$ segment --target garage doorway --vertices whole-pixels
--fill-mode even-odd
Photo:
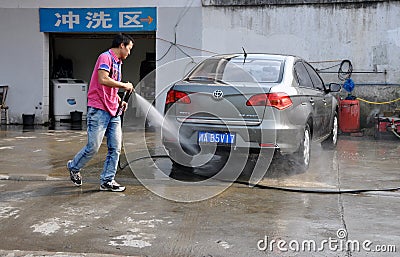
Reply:
[[[49,86],[49,120],[51,126],[55,126],[56,120],[54,111],[54,107],[58,99],[55,99],[54,94],[53,79],[70,78],[85,82],[89,84],[91,75],[96,61],[99,54],[110,48],[115,33],[49,33],[49,73],[50,77]],[[143,76],[143,70],[149,70],[148,67],[142,67],[151,63],[155,65],[156,52],[156,39],[155,32],[142,32],[140,33],[126,33],[133,37],[135,41],[135,47],[131,53],[131,56],[126,59],[122,67],[122,80],[131,82],[136,86]],[[153,93],[155,96],[155,88],[153,88]]]

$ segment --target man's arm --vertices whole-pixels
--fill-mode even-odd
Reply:
[[[127,91],[132,91],[133,89],[133,84],[129,82],[124,82],[116,81],[113,79],[109,77],[109,72],[105,70],[101,69],[99,69],[98,72],[98,82],[103,85],[110,87],[117,88],[122,88]]]

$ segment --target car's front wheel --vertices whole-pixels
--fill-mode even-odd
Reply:
[[[293,159],[296,168],[299,173],[303,172],[307,170],[309,166],[311,154],[311,133],[310,126],[306,123],[304,130],[302,140],[300,143],[299,149],[292,155]]]
[[[322,142],[321,143],[322,148],[326,150],[331,150],[335,148],[337,144],[338,138],[338,116],[336,112],[334,114],[332,126],[330,135],[329,136],[329,137]]]

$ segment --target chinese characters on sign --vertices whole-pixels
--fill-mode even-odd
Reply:
[[[80,8],[75,9],[71,8],[42,8],[39,10],[40,20],[40,32],[107,32],[130,31],[156,31],[156,8],[147,8]]]
[[[85,26],[88,28],[97,28],[101,25],[102,28],[112,28],[112,24],[111,23],[112,19],[111,19],[109,14],[105,14],[104,11],[99,12],[101,13],[97,13],[87,12],[87,16],[84,18],[89,21],[87,25]]]

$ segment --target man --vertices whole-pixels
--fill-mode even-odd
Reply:
[[[118,162],[122,145],[122,138],[121,117],[116,115],[119,104],[122,99],[117,95],[120,88],[130,92],[133,90],[133,85],[129,82],[121,82],[121,70],[122,60],[125,60],[130,54],[131,49],[134,47],[134,41],[130,36],[123,34],[118,34],[115,37],[109,50],[101,54],[98,58],[93,71],[90,83],[88,94],[87,129],[87,143],[75,156],[72,160],[68,161],[67,166],[70,176],[71,181],[77,186],[82,186],[82,179],[80,171],[91,158],[98,152],[104,136],[107,136],[107,142],[108,152],[104,164],[103,170],[100,176],[100,190],[107,191],[121,192],[126,189],[114,180],[116,174]],[[124,111],[127,107],[127,103],[121,102]]]

